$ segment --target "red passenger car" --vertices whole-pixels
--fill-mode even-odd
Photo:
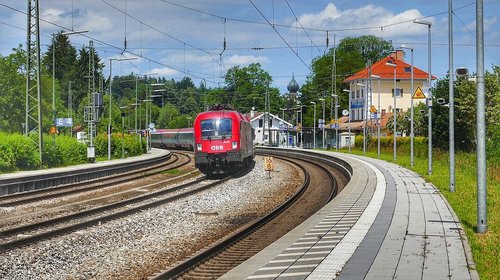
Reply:
[[[221,107],[216,107],[209,111],[199,113],[194,122],[195,165],[202,172],[208,174],[214,174],[231,172],[235,171],[241,167],[250,164],[253,160],[254,155],[253,136],[253,129],[248,118],[244,115],[236,111]]]

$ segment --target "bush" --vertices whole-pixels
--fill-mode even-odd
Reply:
[[[23,135],[16,133],[14,134],[0,133],[0,172],[11,172],[19,170],[29,170],[36,169],[40,164],[38,153],[35,142],[31,140]]]

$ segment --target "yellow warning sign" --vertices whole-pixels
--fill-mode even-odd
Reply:
[[[55,127],[57,126],[52,125],[49,131],[50,134],[57,134],[58,132],[57,128]]]
[[[370,112],[372,113],[376,113],[377,112],[377,108],[376,110],[375,106],[372,105],[370,108]]]
[[[273,158],[271,157],[265,157],[264,160],[264,165],[265,171],[273,171]]]
[[[414,99],[425,99],[426,97],[421,88],[418,86],[414,93],[415,94],[411,97]]]

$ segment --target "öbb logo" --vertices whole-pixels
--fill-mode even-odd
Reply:
[[[223,146],[221,145],[214,145],[216,146],[211,146],[211,150],[214,151],[223,150]]]

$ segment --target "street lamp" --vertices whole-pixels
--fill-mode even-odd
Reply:
[[[378,137],[377,144],[377,152],[379,159],[380,157],[380,131],[381,119],[380,100],[380,81],[381,77],[378,75],[371,75],[371,78],[376,78],[378,81],[378,100],[377,119],[377,139]]]
[[[363,117],[364,121],[363,136],[363,154],[366,155],[366,134],[367,120],[366,116],[367,110],[367,101],[368,89],[366,85],[365,84],[357,83],[357,86],[359,86],[366,89],[363,91],[362,91],[364,105],[363,103]]]
[[[415,19],[414,22],[415,23],[429,26],[428,27],[428,94],[427,98],[428,114],[428,174],[432,176],[432,104],[431,81],[432,78],[431,73],[431,30],[432,22]]]
[[[59,34],[57,33],[53,33],[52,36],[52,88],[52,110],[53,122],[54,128],[56,125],[56,114],[55,95],[55,49],[56,51],[55,42],[55,35]],[[81,31],[75,31],[61,32],[60,34],[64,36],[67,36],[75,34],[79,34],[84,33],[89,31],[87,30],[83,30]],[[55,134],[53,134],[53,140],[55,144]]]
[[[397,118],[396,99],[397,88],[396,87],[396,70],[397,66],[395,63],[387,62],[386,65],[389,66],[393,67],[394,71],[393,78],[394,76],[394,81],[393,104],[393,132],[394,136],[393,151],[393,160],[396,161],[397,139],[396,135],[397,133],[397,124],[396,120]]]
[[[148,104],[154,100],[151,99],[144,99],[146,100],[142,100],[142,102],[147,102],[146,105],[146,112],[145,121],[146,141],[146,153],[149,153],[150,147],[150,139],[149,141],[150,133],[150,127],[148,126],[148,116],[149,112],[148,108]],[[149,116],[150,119],[152,117],[150,116]],[[149,107],[151,106],[150,104]]]
[[[324,98],[320,98],[317,100],[322,101],[323,118],[322,135],[322,148],[325,149],[325,133],[324,129],[325,125],[325,100]]]
[[[108,133],[108,160],[111,160],[111,140],[112,126],[111,128],[112,120],[112,61],[118,61],[133,60],[138,59],[135,57],[126,57],[122,58],[110,58],[109,61],[110,66],[109,85],[109,112]]]
[[[315,131],[316,127],[316,102],[312,101],[310,103],[314,105],[313,126],[313,149],[317,148],[316,147]]]
[[[335,149],[338,150],[338,115],[338,95],[336,94],[331,94],[331,97],[334,98],[335,98],[335,116],[334,120],[335,124],[335,135],[336,145]]]
[[[413,96],[411,96],[411,114],[410,127],[411,125],[410,132],[410,159],[411,167],[415,166],[414,165],[414,107]],[[415,94],[414,93],[414,59],[413,61],[414,55],[414,49],[411,47],[405,45],[401,45],[402,50],[403,49],[407,49],[411,50],[411,95]]]
[[[343,93],[344,92],[348,93],[349,97],[348,112],[348,136],[349,142],[348,146],[349,148],[349,152],[351,152],[351,124],[350,126],[351,120],[351,91],[346,89],[343,89]]]
[[[128,108],[128,106],[121,106],[120,109],[121,109],[122,127],[122,155],[121,157],[123,160],[124,156],[124,148],[125,144],[124,137],[125,116],[126,114],[124,110]]]

